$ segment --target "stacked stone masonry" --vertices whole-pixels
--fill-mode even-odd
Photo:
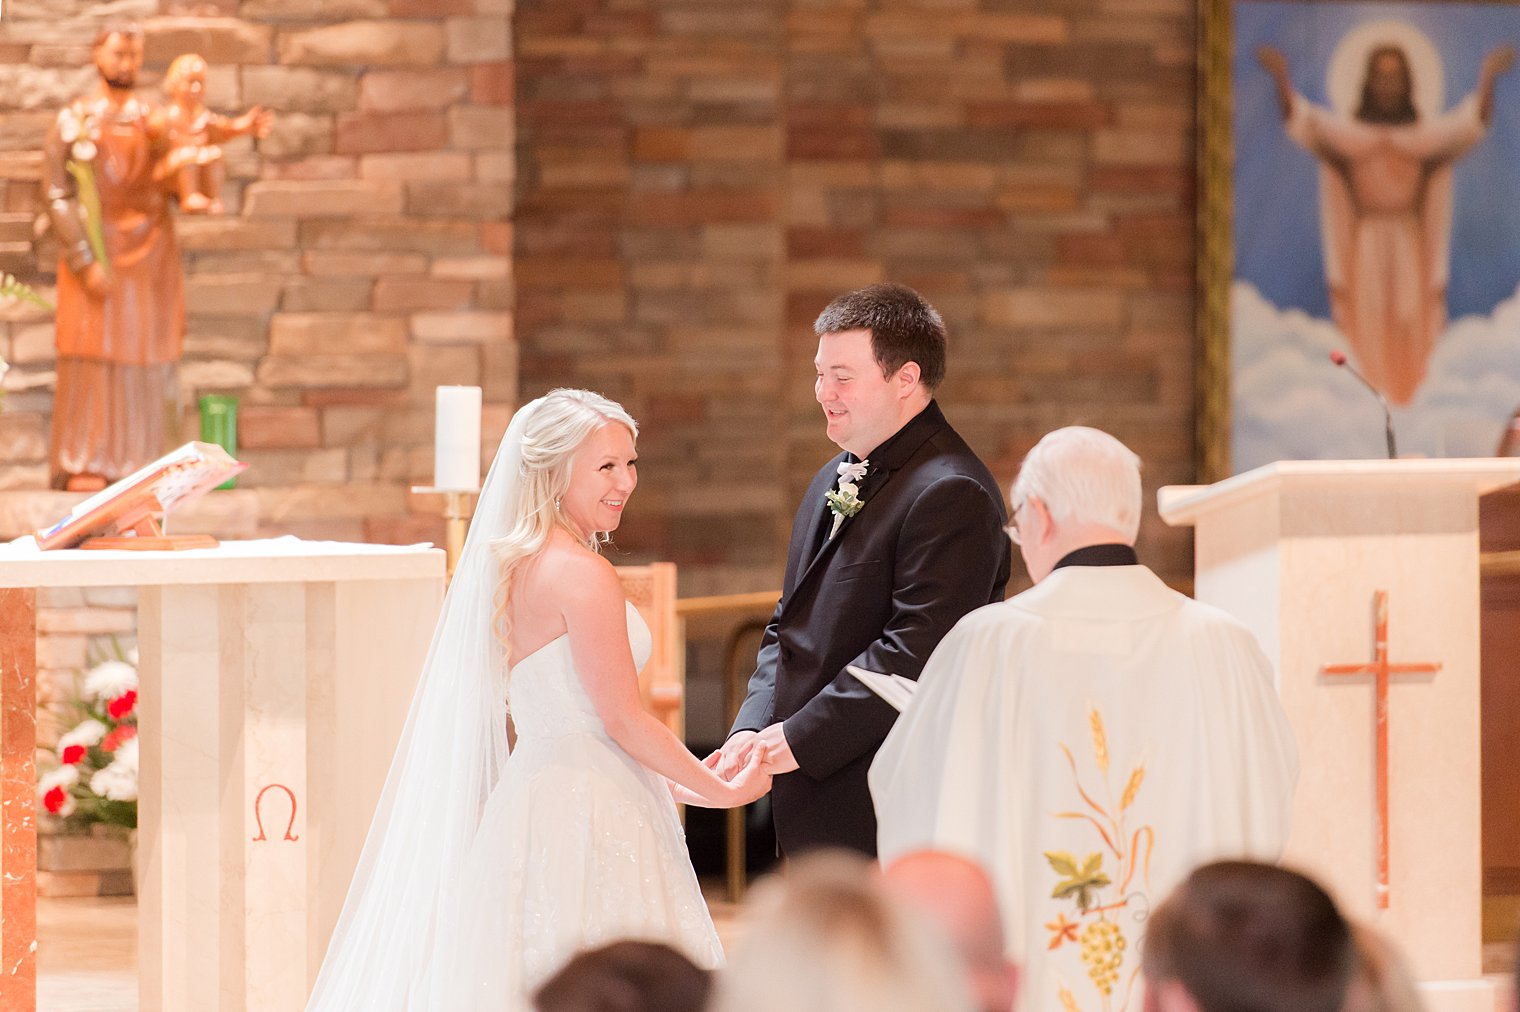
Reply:
[[[133,17],[147,33],[143,89],[153,95],[170,59],[196,51],[211,63],[208,105],[229,112],[260,104],[278,111],[271,137],[227,144],[226,215],[177,217],[187,282],[188,328],[182,370],[185,439],[199,433],[195,404],[203,393],[231,393],[239,398],[239,456],[251,465],[238,484],[257,496],[256,534],[396,542],[441,539],[440,504],[408,490],[431,480],[435,385],[468,384],[485,387],[487,455],[504,429],[517,395],[511,255],[513,121],[509,6],[494,0],[217,0],[213,3],[133,0],[105,5],[79,0],[8,0],[0,24],[0,266],[51,295],[57,248],[35,238],[42,138],[57,106],[94,85],[89,46],[101,17]],[[0,307],[0,354],[11,363],[0,420],[0,491],[43,488],[54,357],[50,315],[16,304]]]

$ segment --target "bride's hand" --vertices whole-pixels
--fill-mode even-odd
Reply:
[[[762,742],[757,742],[750,752],[745,764],[735,776],[725,784],[721,797],[713,799],[719,802],[719,807],[729,808],[742,806],[757,800],[770,791],[773,776],[763,771],[769,748]]]

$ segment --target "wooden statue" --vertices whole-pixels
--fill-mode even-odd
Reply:
[[[173,116],[134,93],[143,57],[143,36],[137,25],[107,25],[97,35],[91,52],[100,78],[95,90],[61,109],[44,146],[44,197],[51,224],[62,246],[56,313],[57,371],[49,462],[54,486],[92,491],[135,472],[178,442],[179,397],[177,371],[185,329],[184,282],[167,193],[182,163],[201,157],[183,155],[171,161]],[[207,139],[225,139],[238,133],[268,133],[269,116],[256,109],[247,116],[213,125],[208,113],[203,130]],[[201,210],[211,209],[214,190]]]
[[[165,111],[171,148],[166,167],[171,171],[182,212],[218,214],[223,211],[220,190],[223,174],[221,141],[247,134],[266,137],[272,123],[272,114],[257,106],[236,119],[222,116],[209,111],[204,104],[207,64],[198,54],[185,54],[170,63],[163,86],[170,101]]]

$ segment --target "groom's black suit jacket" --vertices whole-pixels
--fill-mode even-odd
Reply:
[[[868,456],[870,470],[859,486],[863,508],[826,541],[833,518],[824,496],[837,483],[839,463],[856,458],[843,453],[824,466],[813,479],[794,520],[782,597],[765,632],[746,698],[732,730],[759,730],[780,719],[800,770],[774,778],[772,801],[778,843],[788,856],[817,846],[844,846],[875,855],[876,822],[866,777],[871,763],[898,713],[844,670],[847,663],[916,680],[933,649],[959,619],[972,610],[1003,599],[1012,560],[1003,501],[992,475],[932,403]]]

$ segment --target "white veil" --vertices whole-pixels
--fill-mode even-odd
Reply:
[[[523,407],[514,415],[485,482],[366,841],[307,1008],[308,1012],[345,1012],[428,1008],[429,973],[437,963],[440,913],[451,906],[450,892],[463,886],[455,878],[478,827],[482,809],[507,759],[505,656],[493,629],[494,598],[500,572],[489,543],[508,534],[516,518],[508,516],[521,475],[522,432],[542,398]]]

